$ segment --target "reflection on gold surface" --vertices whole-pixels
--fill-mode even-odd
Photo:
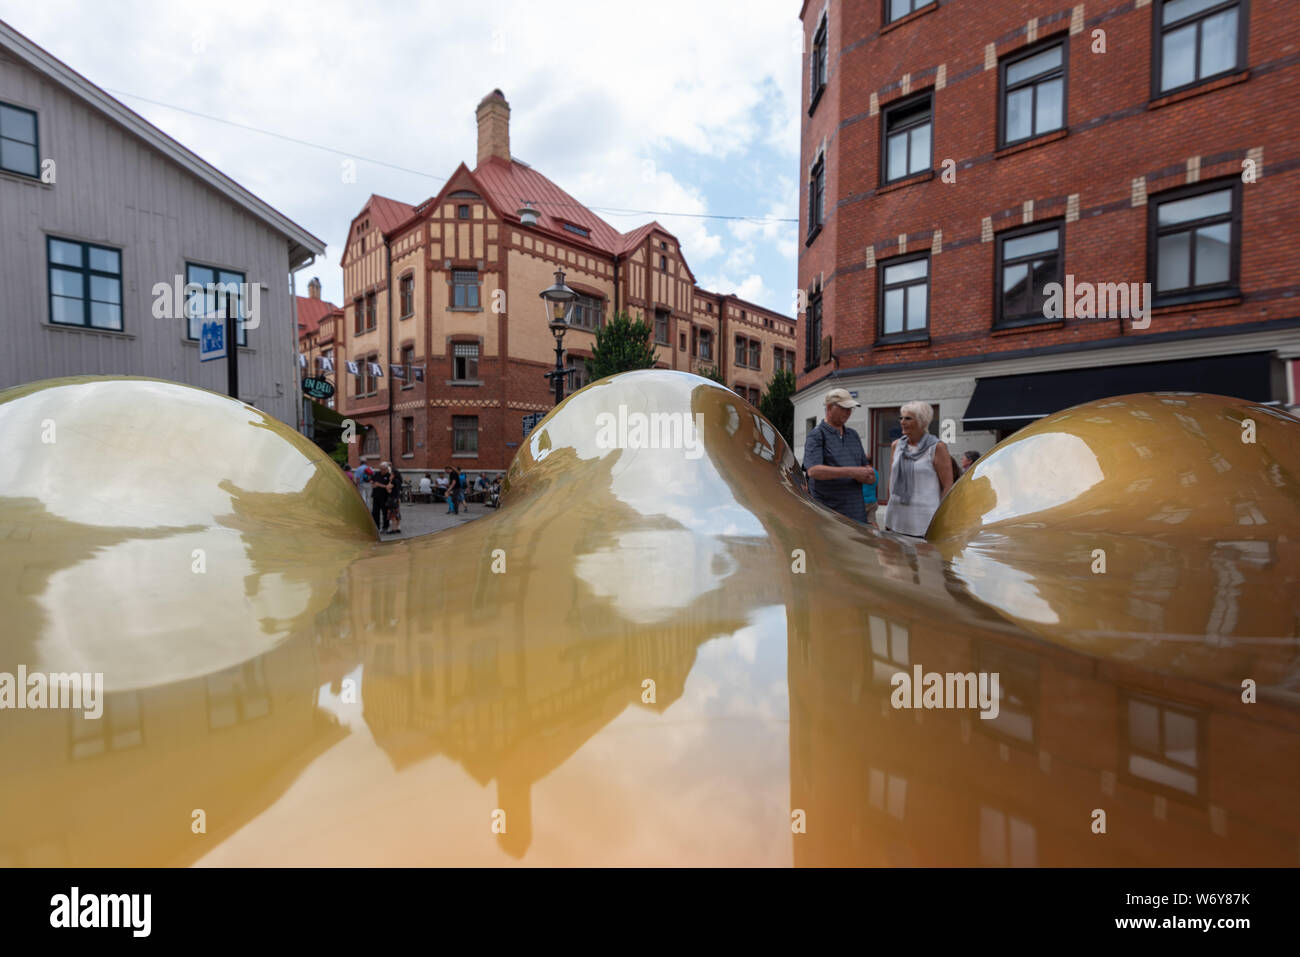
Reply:
[[[315,447],[251,407],[198,390],[144,379],[58,380],[0,394],[0,427],[13,453],[0,461],[0,558],[8,626],[0,643],[0,670],[103,670],[109,700],[100,722],[58,711],[0,711],[0,864],[232,864],[1297,864],[1300,727],[1297,717],[1300,422],[1266,408],[1207,396],[1130,396],[1058,414],[1007,440],[955,486],[922,544],[897,539],[833,515],[807,500],[796,464],[778,434],[734,393],[694,376],[649,370],[600,381],[570,397],[535,430],[511,467],[502,510],[436,536],[381,544],[350,482]],[[928,671],[1000,673],[998,718],[967,710],[894,710],[889,677],[918,664]],[[660,448],[602,449],[595,419],[623,404],[629,412],[702,414],[704,455]],[[1107,810],[1107,834],[1091,831],[1096,808]],[[1256,420],[1256,442],[1240,441],[1245,417]],[[1258,701],[1242,702],[1244,679],[1256,682]],[[195,809],[206,812],[207,833],[192,830]],[[792,811],[803,811],[807,831],[792,832]],[[56,442],[41,442],[46,420],[57,424]]]

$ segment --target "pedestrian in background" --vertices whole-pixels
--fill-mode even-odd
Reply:
[[[447,491],[446,495],[448,507],[447,514],[458,514],[458,501],[460,485],[460,476],[458,471],[453,465],[446,468],[447,480]]]
[[[394,534],[401,534],[401,515],[400,510],[402,490],[405,482],[399,470],[392,468],[390,474],[391,478],[388,487],[387,506],[388,530]]]
[[[808,476],[810,493],[814,501],[862,524],[867,522],[862,486],[876,481],[875,470],[870,465],[858,433],[846,425],[851,409],[861,406],[845,389],[833,389],[826,393],[824,400],[824,418],[806,437],[803,466]]]
[[[953,485],[953,462],[946,445],[928,431],[933,414],[932,406],[923,402],[908,402],[900,408],[900,423],[903,435],[894,442],[885,522],[888,530],[918,538],[923,538],[942,498]]]
[[[388,462],[381,462],[379,471],[371,477],[371,513],[377,527],[381,533],[388,532],[388,516],[387,509],[389,482]]]
[[[878,473],[876,473],[871,484],[864,483],[862,487],[863,500],[867,518],[867,524],[876,526],[876,513],[878,506]],[[866,464],[874,469],[874,464],[870,456],[866,456]]]

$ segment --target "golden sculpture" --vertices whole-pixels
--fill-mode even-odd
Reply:
[[[569,397],[534,430],[511,466],[500,511],[431,537],[381,543],[352,483],[310,442],[258,410],[224,397],[161,380],[92,377],[36,383],[0,394],[0,576],[4,615],[0,672],[103,672],[106,700],[102,719],[54,710],[0,708],[0,864],[1007,864],[1297,864],[1294,807],[1300,792],[1300,724],[1294,692],[1300,615],[1300,421],[1264,406],[1204,395],[1135,395],[1082,406],[1027,427],[980,460],[949,494],[920,545],[853,523],[810,502],[791,452],[768,422],[730,390],[686,373],[643,371],[602,380]],[[918,666],[926,672],[999,674],[997,711],[894,708],[890,681]]]

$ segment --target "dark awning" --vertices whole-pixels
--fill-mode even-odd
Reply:
[[[1072,406],[1102,398],[1142,392],[1181,391],[1223,395],[1266,403],[1273,399],[1273,354],[1266,351],[1233,355],[1162,362],[1063,370],[1041,373],[979,378],[963,419],[963,429],[970,431],[1016,430],[1040,418]]]

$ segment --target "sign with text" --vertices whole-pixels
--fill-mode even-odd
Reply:
[[[200,336],[200,361],[204,362],[226,358],[226,348],[225,344],[226,334],[225,326],[227,321],[223,318],[206,318],[202,320]]]
[[[540,412],[527,414],[523,418],[523,436],[527,437],[533,428],[545,417],[546,413]]]
[[[315,399],[327,399],[335,395],[335,388],[328,380],[322,377],[303,377],[301,385],[303,393]]]

